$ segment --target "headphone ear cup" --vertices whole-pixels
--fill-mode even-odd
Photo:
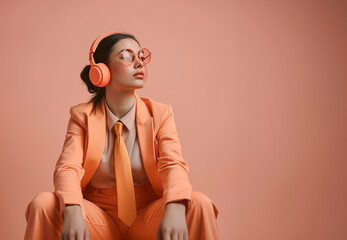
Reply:
[[[91,81],[93,84],[94,85],[98,87],[103,87],[107,85],[110,81],[110,71],[108,67],[103,63],[98,63],[92,66],[91,67],[89,73],[89,77]]]

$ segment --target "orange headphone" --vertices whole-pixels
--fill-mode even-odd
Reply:
[[[106,64],[102,63],[95,63],[93,56],[97,46],[102,39],[110,35],[118,33],[122,33],[121,32],[115,31],[109,31],[102,34],[96,38],[90,48],[89,55],[89,60],[91,67],[89,73],[89,77],[94,86],[101,87],[103,87],[107,85],[110,81],[110,71]],[[146,72],[146,76],[145,80],[147,80],[147,68],[145,65]]]

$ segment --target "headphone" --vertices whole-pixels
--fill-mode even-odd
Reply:
[[[89,77],[93,85],[97,86],[98,87],[103,87],[107,85],[110,81],[110,71],[106,64],[102,63],[95,63],[93,56],[97,46],[102,39],[110,35],[118,33],[122,33],[121,32],[115,31],[109,31],[100,35],[95,39],[90,48],[89,55],[89,60],[91,67],[89,73]],[[144,80],[147,80],[147,67],[145,67],[146,69],[146,79]]]

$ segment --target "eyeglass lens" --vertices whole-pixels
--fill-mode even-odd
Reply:
[[[149,50],[145,48],[144,48],[140,50],[138,54],[139,54],[140,61],[141,59],[144,63],[148,64],[150,62],[151,58],[151,56]],[[124,49],[126,50],[123,50],[123,58],[128,64],[132,64],[135,59],[135,54],[132,50],[128,49]]]

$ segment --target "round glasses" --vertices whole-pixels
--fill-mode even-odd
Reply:
[[[135,56],[136,56],[135,52],[131,49],[127,48],[122,50],[117,54],[104,62],[103,63],[107,62],[116,57],[120,54],[122,54],[122,58],[125,63],[129,65],[131,65],[135,60]],[[151,60],[151,55],[152,53],[146,48],[142,48],[137,54],[139,59],[145,64],[148,64]]]

